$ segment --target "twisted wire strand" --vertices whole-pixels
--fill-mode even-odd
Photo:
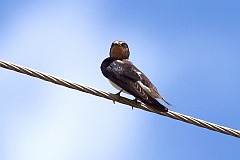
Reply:
[[[60,85],[73,89],[87,93],[100,97],[101,97],[124,104],[125,104],[131,107],[135,107],[141,109],[161,115],[168,117],[185,122],[191,124],[211,130],[225,134],[240,138],[240,131],[212,123],[192,117],[172,111],[164,112],[162,112],[150,105],[145,105],[144,103],[138,102],[107,92],[87,86],[78,84],[74,82],[69,81],[41,72],[31,69],[18,65],[8,62],[0,60],[0,67],[11,70],[31,76],[59,85]]]

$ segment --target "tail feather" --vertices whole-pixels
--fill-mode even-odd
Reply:
[[[162,97],[161,98],[164,102],[170,106],[174,106]]]
[[[168,108],[163,105],[160,103],[155,99],[151,97],[149,97],[148,101],[144,100],[141,101],[147,104],[150,104],[151,105],[162,112],[168,112]]]

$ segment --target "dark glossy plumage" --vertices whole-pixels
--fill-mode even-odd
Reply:
[[[114,59],[110,57],[104,60],[101,65],[101,70],[104,76],[113,82],[121,88],[138,99],[144,103],[153,105],[154,106],[158,109],[164,112],[168,111],[169,110],[155,99],[156,98],[158,94],[157,90],[145,75],[138,69],[128,60],[127,59],[119,60]],[[157,95],[149,95],[153,92],[155,94],[156,91]]]

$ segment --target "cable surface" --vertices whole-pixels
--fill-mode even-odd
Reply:
[[[131,107],[135,107],[141,109],[171,118],[178,120],[195,125],[201,127],[218,132],[240,138],[240,131],[212,123],[179,113],[171,111],[165,112],[161,112],[153,107],[149,105],[146,105],[140,102],[138,102],[107,92],[84,85],[78,84],[74,82],[69,81],[41,72],[8,62],[0,60],[0,67],[18,72],[24,74],[38,78],[43,80],[73,89],[87,93],[97,96],[102,97],[109,100],[115,101],[120,103],[125,104]]]

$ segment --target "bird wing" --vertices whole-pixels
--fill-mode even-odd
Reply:
[[[110,76],[108,78],[123,89],[127,91],[129,93],[139,98],[140,97],[147,100],[148,99],[148,95],[145,92],[137,82],[141,80],[141,78],[137,73],[133,71],[133,64],[129,61],[124,61],[116,60],[107,67],[106,69],[109,73]]]
[[[153,98],[158,98],[162,99],[165,103],[171,106],[173,105],[170,103],[162,96],[160,94],[157,90],[157,89],[145,75],[144,73],[143,73],[136,67],[132,64],[130,69],[126,70],[124,70],[126,76],[131,75],[129,76],[136,79],[134,80],[137,80],[142,89],[143,89]]]
[[[129,93],[134,96],[138,99],[145,103],[148,103],[161,107],[162,110],[166,111],[168,109],[161,104],[153,97],[149,93],[151,92],[148,86],[152,84],[147,81],[149,81],[148,79],[144,79],[146,76],[131,63],[130,61],[126,60],[115,60],[106,67],[107,76],[107,78]],[[143,78],[144,75],[145,77]]]

